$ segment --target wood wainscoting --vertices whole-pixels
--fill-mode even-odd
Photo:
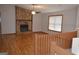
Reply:
[[[77,37],[77,32],[75,31],[73,32],[71,32],[59,33],[53,35],[52,33],[51,38],[51,40],[56,42],[57,44],[58,45],[63,48],[66,49],[72,48],[71,47],[72,43],[72,39],[73,37]]]
[[[1,50],[2,46],[2,42],[1,33],[0,35],[0,52]]]
[[[71,51],[69,51],[65,49],[64,49],[59,46],[54,42],[51,42],[50,47],[50,55],[72,55]]]
[[[66,53],[62,51],[61,50],[67,49],[70,49],[72,44],[72,38],[77,36],[77,34],[76,36],[77,32],[67,32],[65,33],[51,34],[52,35],[46,34],[38,34],[40,33],[37,34],[36,32],[35,36],[34,41],[35,39],[35,54],[38,55],[38,54],[41,55],[47,55],[52,54],[50,52],[52,48],[51,49],[52,45],[51,47],[51,42],[55,42],[57,44],[53,46],[56,46],[56,48],[52,47],[55,49],[56,49],[55,53],[56,52],[60,51],[63,53],[62,54]],[[58,50],[57,51],[58,45],[60,48],[58,49],[61,49],[59,50]],[[53,51],[54,51],[54,50],[53,49]],[[60,52],[60,54],[61,54],[61,53]],[[69,54],[69,53],[68,52],[68,54]]]

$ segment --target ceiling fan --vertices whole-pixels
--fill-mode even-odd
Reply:
[[[37,14],[41,12],[39,11],[35,11],[35,8],[34,8],[36,4],[32,4],[32,12],[30,13],[35,14]]]

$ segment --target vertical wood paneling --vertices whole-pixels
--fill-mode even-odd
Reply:
[[[36,54],[46,55],[49,54],[49,45],[50,39],[48,35],[46,34],[35,34],[35,50]],[[39,45],[38,46],[38,44],[39,44]]]
[[[76,32],[69,32],[65,33],[60,33],[55,35],[43,34],[35,34],[35,45],[36,49],[35,47],[36,53],[36,54],[45,55],[46,54],[50,54],[50,48],[51,50],[50,45],[51,42],[55,42],[59,47],[64,48],[66,49],[71,48],[71,44],[73,36],[74,37],[76,37]]]
[[[64,49],[58,46],[55,42],[51,42],[50,47],[50,55],[72,55],[72,53],[71,52]]]
[[[55,34],[53,35],[52,33],[51,37],[52,41],[55,41],[60,47],[65,48],[71,48],[72,40],[72,38],[77,36],[77,32],[75,31],[76,32],[71,32],[61,33]]]

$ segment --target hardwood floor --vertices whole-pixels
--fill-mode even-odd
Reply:
[[[16,34],[7,35],[3,35],[2,37],[3,41],[2,39],[2,46],[3,44],[2,49],[3,53],[4,51],[7,52],[9,53],[7,54],[27,54],[25,55],[29,54],[27,55],[34,54],[34,40],[32,38],[32,33],[28,33],[26,34],[20,34],[14,35]],[[5,36],[5,37],[4,38],[4,36]]]

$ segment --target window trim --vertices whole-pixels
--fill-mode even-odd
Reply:
[[[63,15],[49,15],[48,18],[48,31],[58,32],[61,33],[63,28]],[[52,16],[62,16],[62,20],[61,27],[61,31],[50,30],[49,27],[49,17],[51,17]]]

